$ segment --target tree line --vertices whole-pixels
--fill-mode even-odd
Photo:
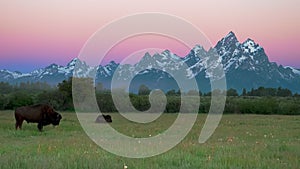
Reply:
[[[280,88],[270,88],[258,87],[260,88],[248,90],[244,89],[240,95],[235,89],[229,89],[225,91],[216,90],[208,93],[204,93],[192,90],[182,94],[179,90],[171,90],[166,92],[167,104],[164,113],[175,113],[179,112],[181,104],[181,94],[191,97],[198,95],[201,96],[198,113],[209,113],[211,97],[212,92],[217,92],[225,94],[228,96],[226,102],[224,113],[253,114],[279,114],[300,115],[300,95],[296,93],[294,94],[288,89]],[[48,104],[61,111],[74,111],[74,102],[72,96],[72,78],[63,81],[56,86],[51,86],[46,83],[37,82],[31,83],[23,83],[12,85],[4,82],[0,82],[0,110],[13,109],[22,106],[43,103]],[[85,79],[79,79],[82,86],[82,93],[88,93],[91,88],[95,87],[97,104],[102,112],[118,112],[114,104],[110,91],[103,88],[103,84],[99,83],[95,85],[92,79],[87,78]],[[137,109],[141,111],[147,110],[150,108],[149,95],[152,90],[145,85],[141,85],[137,94],[131,93],[129,94],[132,105]],[[78,99],[91,99],[83,96]],[[190,104],[196,104],[192,100]],[[75,100],[75,102],[82,102],[79,100]],[[91,105],[86,105],[87,109]]]

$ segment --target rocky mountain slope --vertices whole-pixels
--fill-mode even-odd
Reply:
[[[14,72],[6,70],[0,70],[0,81],[12,83],[17,83],[29,81],[33,82],[38,81],[47,82],[54,85],[72,76],[75,64],[79,64],[80,68],[76,73],[83,76],[87,76],[97,72],[96,81],[103,83],[106,88],[109,88],[114,73],[118,73],[117,77],[124,81],[130,78],[134,77],[130,87],[132,92],[136,92],[138,88],[141,84],[145,84],[151,88],[159,88],[165,91],[179,88],[172,76],[166,72],[181,70],[185,72],[185,75],[189,78],[196,78],[199,86],[200,90],[206,92],[210,90],[210,82],[209,78],[214,76],[206,68],[222,63],[226,77],[227,87],[236,89],[240,91],[244,88],[248,89],[260,87],[279,87],[288,88],[294,92],[300,92],[300,70],[289,66],[284,67],[273,62],[270,62],[263,48],[252,40],[248,39],[242,43],[238,41],[234,33],[231,32],[220,40],[215,47],[207,51],[199,45],[196,45],[187,56],[183,57],[178,56],[167,49],[161,53],[157,53],[152,56],[148,53],[137,63],[133,65],[120,65],[112,61],[108,64],[103,66],[91,67],[78,59],[74,59],[65,66],[61,66],[56,64],[52,64],[45,68],[42,68],[29,73]],[[216,52],[219,56],[213,56]],[[219,58],[212,60],[213,57]],[[182,66],[187,64],[187,67]]]

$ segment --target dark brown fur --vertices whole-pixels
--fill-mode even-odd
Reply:
[[[24,120],[28,123],[38,123],[38,128],[41,132],[44,125],[45,126],[51,124],[55,125],[59,125],[60,121],[62,117],[59,113],[55,112],[53,108],[48,105],[44,104],[38,104],[40,105],[26,106],[20,107],[15,110],[15,115],[16,123],[15,125],[16,129],[20,129],[22,128],[22,124]]]
[[[112,121],[112,119],[110,115],[106,115],[102,114],[104,115],[99,115],[96,120],[95,122],[98,123],[106,123],[104,122],[111,123]]]

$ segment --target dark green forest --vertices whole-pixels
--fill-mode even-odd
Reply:
[[[229,89],[226,91],[212,91],[215,92],[226,92],[227,98],[224,113],[247,114],[273,114],[296,115],[300,115],[300,95],[296,93],[294,95],[289,89],[279,88],[268,88],[261,87],[248,91],[245,88],[240,94],[234,89]],[[17,107],[42,103],[48,104],[52,106],[57,110],[64,111],[73,111],[74,109],[72,95],[72,78],[63,81],[56,86],[51,86],[46,83],[37,82],[31,83],[30,82],[13,85],[4,82],[0,82],[0,110],[13,109]],[[211,96],[211,92],[207,93],[203,93],[196,91],[189,91],[185,93],[181,93],[180,91],[171,90],[165,93],[167,97],[167,104],[165,109],[165,113],[175,113],[179,112],[181,101],[180,94],[192,97],[197,95],[201,96],[200,99],[199,113],[208,113],[210,106]],[[102,112],[118,112],[115,107],[109,90],[104,89],[102,84],[98,82],[95,87],[97,102],[99,107]],[[135,108],[142,111],[150,108],[149,95],[151,91],[146,85],[141,85],[137,94],[130,93],[130,99]],[[91,86],[83,87],[82,90],[88,90],[95,85],[91,79],[80,79],[83,85],[91,85]]]

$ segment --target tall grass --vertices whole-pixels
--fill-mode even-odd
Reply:
[[[81,127],[74,113],[62,112],[63,118],[60,126],[55,128],[51,126],[44,127],[44,132],[39,132],[35,124],[23,123],[23,130],[17,132],[14,128],[14,120],[12,111],[1,111],[0,116],[0,168],[28,169],[37,168],[66,169],[76,169],[91,168],[112,169],[123,168],[124,164],[130,169],[178,169],[213,168],[221,169],[234,168],[268,168],[272,169],[293,168],[299,168],[300,164],[300,116],[260,115],[224,115],[220,124],[213,136],[205,144],[199,144],[198,139],[201,128],[205,119],[206,115],[200,114],[195,125],[187,137],[173,149],[163,154],[154,157],[142,159],[132,159],[116,156],[100,148],[89,139]],[[162,132],[170,126],[176,118],[177,114],[165,114],[154,122],[146,125],[140,125],[126,120],[116,113],[112,113],[113,121],[112,126],[117,130],[129,136],[144,137]]]

